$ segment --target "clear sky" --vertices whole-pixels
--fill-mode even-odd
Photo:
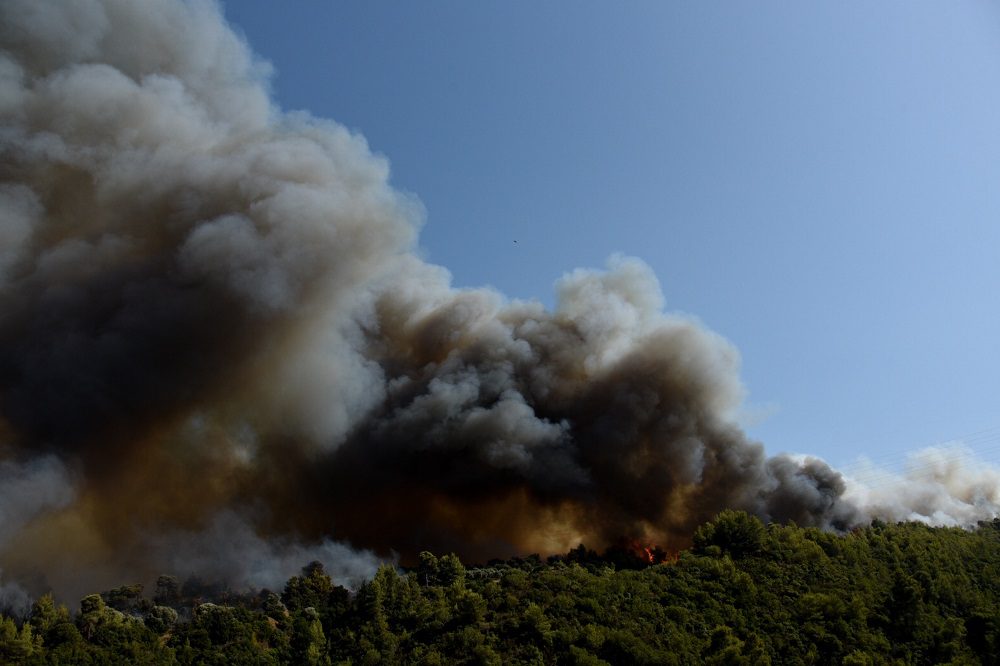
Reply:
[[[580,1],[428,2],[227,0],[224,12],[274,70],[273,91],[281,107],[334,119],[365,135],[373,149],[390,159],[395,186],[418,196],[427,210],[420,244],[426,258],[451,270],[456,286],[492,285],[509,296],[552,302],[552,281],[575,267],[599,267],[616,251],[638,257],[653,266],[671,309],[695,315],[740,348],[747,395],[747,431],[774,452],[814,453],[841,467],[863,454],[892,463],[911,450],[1000,425],[1000,5],[989,2],[590,2]],[[1000,429],[966,440],[987,459],[1000,460]]]

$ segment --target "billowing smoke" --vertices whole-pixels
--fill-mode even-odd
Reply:
[[[277,109],[267,95],[268,69],[228,27],[212,2],[168,0],[2,0],[0,22],[0,562],[7,576],[73,594],[162,573],[203,574],[241,584],[276,585],[308,559],[321,558],[345,581],[370,573],[380,557],[411,557],[420,549],[452,550],[472,558],[607,544],[623,536],[681,547],[696,525],[726,507],[745,508],[766,519],[842,529],[870,515],[844,496],[845,480],[820,460],[766,455],[734,425],[742,392],[734,347],[689,318],[667,315],[656,277],[638,260],[614,257],[604,271],[574,271],[559,280],[557,307],[507,300],[491,290],[453,290],[446,270],[424,263],[413,253],[422,208],[389,186],[387,162],[369,151],[363,139],[334,123]]]
[[[0,614],[20,619],[26,617],[30,610],[33,599],[26,589],[17,582],[4,582],[2,576],[2,571],[0,571]]]
[[[891,521],[917,521],[936,525],[967,526],[996,517],[1000,512],[1000,469],[978,458],[972,450],[957,441],[945,445],[930,447],[918,451],[910,456],[901,472],[882,469],[870,463],[863,464],[847,479],[845,498],[863,508],[869,516]]]

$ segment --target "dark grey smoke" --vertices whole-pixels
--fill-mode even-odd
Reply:
[[[322,557],[347,580],[373,570],[378,556],[446,548],[474,557],[564,549],[583,541],[597,548],[623,536],[681,547],[697,524],[726,507],[745,508],[765,518],[836,529],[867,517],[843,497],[844,480],[820,460],[766,456],[734,423],[742,392],[734,347],[693,320],[664,314],[660,286],[639,260],[614,257],[605,271],[575,271],[559,280],[557,307],[509,301],[489,290],[452,290],[446,270],[422,262],[412,252],[422,213],[419,204],[390,188],[386,161],[370,153],[363,139],[336,123],[278,110],[266,94],[268,69],[226,25],[214,3],[173,0],[2,0],[0,20],[0,481],[0,564],[7,574],[74,594],[162,572],[202,573],[246,584],[272,585],[311,557]]]

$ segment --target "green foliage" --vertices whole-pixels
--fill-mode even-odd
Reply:
[[[167,575],[160,575],[157,580],[155,593],[153,597],[154,604],[165,606],[173,606],[179,603],[181,599],[181,589],[179,581],[176,577]]]
[[[25,660],[41,648],[41,640],[35,636],[30,623],[24,623],[19,629],[13,619],[8,617],[0,617],[0,663],[17,663]]]
[[[170,607],[164,606],[154,606],[143,619],[147,627],[157,635],[163,635],[170,631],[176,624],[178,619],[178,615],[177,611]]]
[[[793,526],[765,525],[743,513],[726,511],[697,531],[692,550],[665,564],[650,566],[614,547],[603,557],[582,546],[543,562],[537,555],[470,568],[453,555],[422,553],[411,571],[385,565],[353,594],[334,583],[317,562],[289,580],[280,596],[267,591],[240,596],[193,580],[180,587],[174,577],[161,576],[151,602],[136,585],[84,597],[75,618],[48,595],[36,601],[27,619],[0,616],[0,663],[53,664],[495,664],[854,664],[1000,664],[1000,520],[982,524],[975,530],[879,523],[842,535]]]
[[[325,571],[322,563],[315,561],[303,567],[301,575],[291,578],[287,583],[281,599],[288,609],[295,611],[309,607],[320,608],[324,606],[334,587],[332,581]]]
[[[726,510],[718,515],[715,520],[702,526],[696,530],[694,537],[694,552],[705,553],[713,547],[736,558],[759,553],[763,546],[765,528],[759,519],[742,512]]]
[[[144,600],[142,595],[143,589],[142,585],[138,584],[117,587],[107,592],[102,593],[102,597],[108,606],[116,610],[126,613],[134,612],[146,606],[148,602]]]

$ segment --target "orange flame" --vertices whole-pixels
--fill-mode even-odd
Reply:
[[[669,551],[656,544],[634,538],[620,537],[604,552],[604,558],[620,567],[636,569],[665,563],[672,564],[678,560],[680,554],[676,551]]]

